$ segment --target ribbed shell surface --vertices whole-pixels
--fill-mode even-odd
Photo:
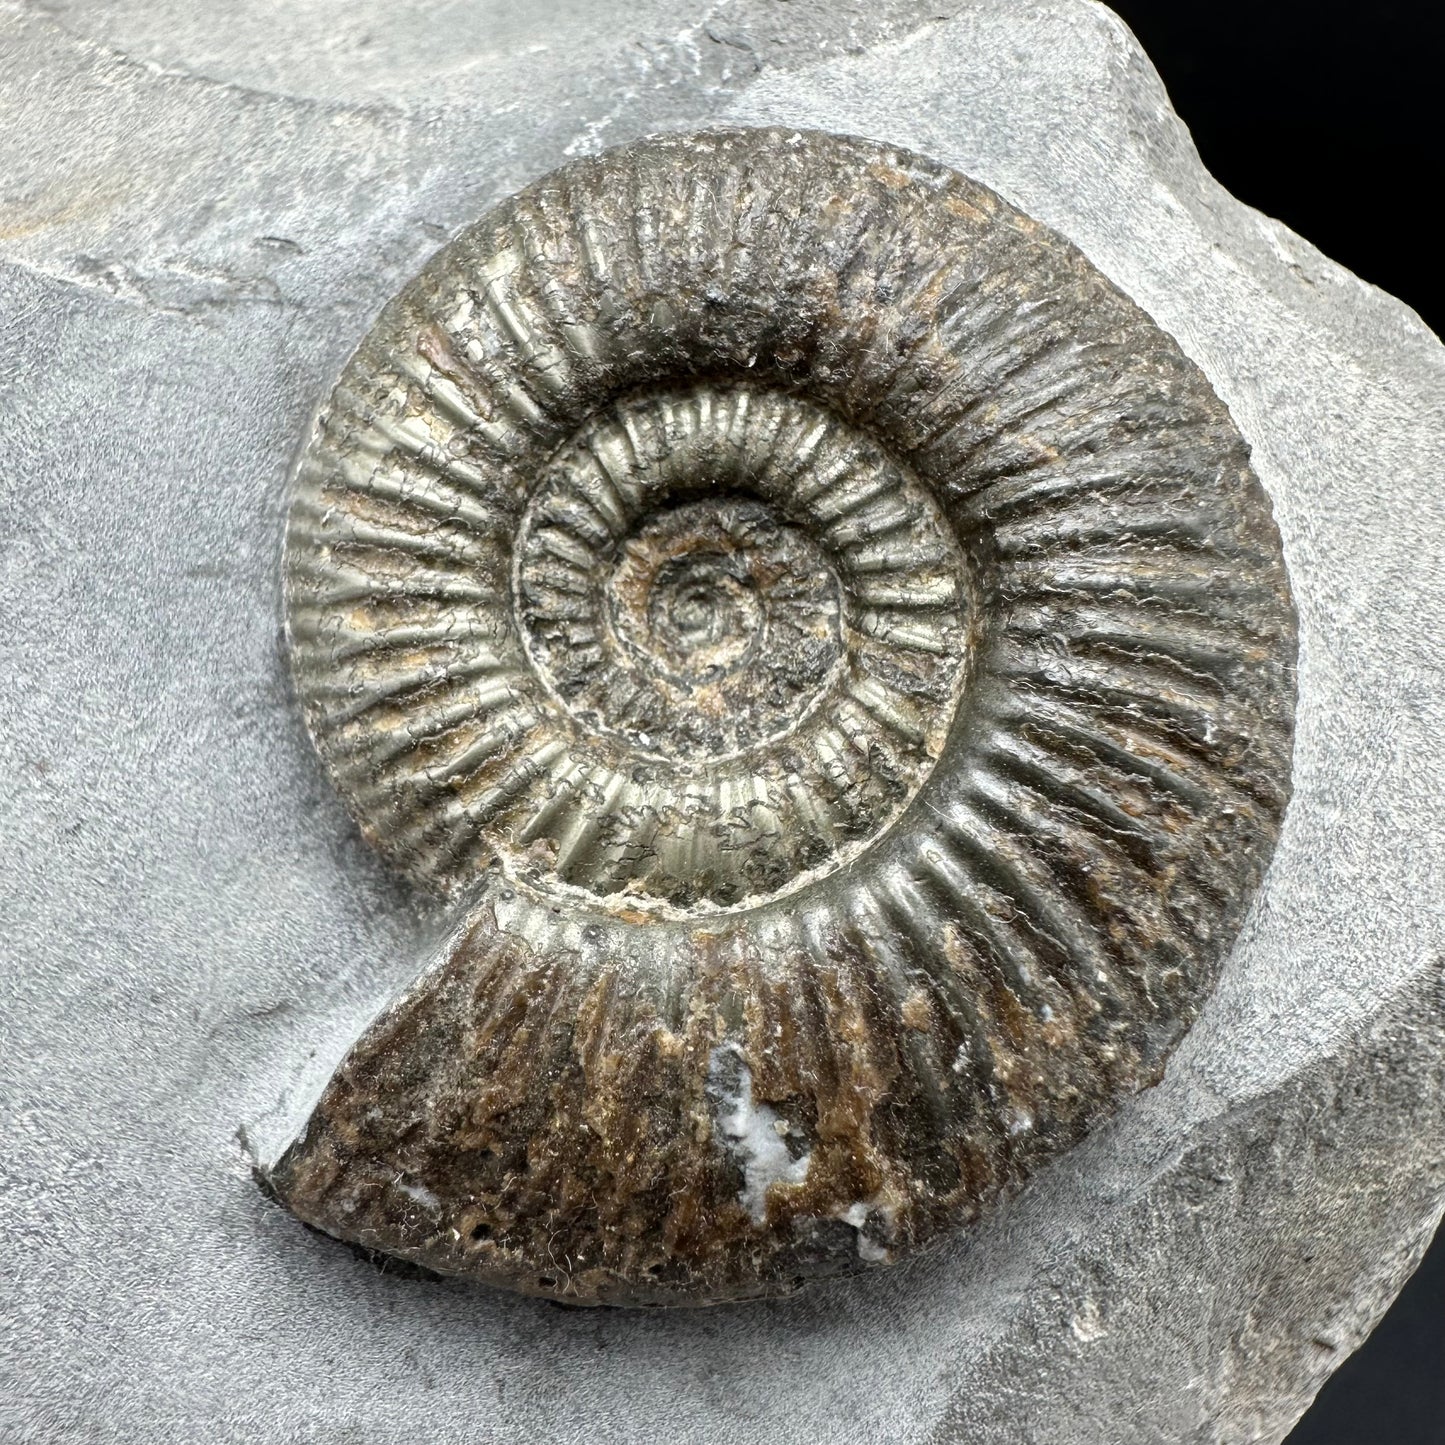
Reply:
[[[285,558],[288,619],[298,689],[320,754],[367,836],[410,878],[455,898],[461,921],[443,956],[360,1039],[270,1182],[291,1210],[334,1235],[435,1268],[580,1303],[679,1304],[783,1292],[816,1275],[882,1263],[970,1222],[1159,1073],[1212,986],[1274,846],[1288,794],[1296,633],[1279,538],[1242,438],[1197,366],[1074,247],[976,183],[927,159],[874,142],[783,129],[653,137],[547,175],[458,236],[384,312],[338,382],[300,467]]]

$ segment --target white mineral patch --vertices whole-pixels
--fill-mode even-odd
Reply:
[[[1108,1332],[1103,1320],[1097,1302],[1091,1300],[1085,1300],[1070,1322],[1070,1327],[1075,1337],[1083,1344],[1092,1344],[1105,1337]]]
[[[776,1184],[801,1184],[806,1178],[811,1160],[810,1152],[794,1158],[785,1142],[787,1125],[770,1105],[753,1101],[752,1073],[737,1046],[723,1044],[710,1055],[709,1082],[717,1102],[714,1117],[718,1129],[741,1158],[745,1185],[738,1198],[756,1224],[766,1220],[768,1191]]]
[[[441,1202],[435,1192],[423,1185],[405,1182],[398,1185],[400,1190],[418,1203],[429,1210],[435,1210],[439,1208]]]
[[[872,1263],[880,1263],[888,1261],[891,1257],[891,1252],[885,1247],[865,1234],[864,1230],[870,1215],[870,1205],[858,1200],[839,1215],[840,1219],[857,1231],[856,1247],[859,1258]]]
[[[871,1263],[886,1263],[891,1257],[890,1251],[861,1232],[857,1236],[857,1250],[860,1258]]]

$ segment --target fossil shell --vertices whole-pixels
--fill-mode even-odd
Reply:
[[[1160,1071],[1206,995],[1274,845],[1288,793],[1295,626],[1278,536],[1242,439],[1197,367],[1071,245],[963,176],[891,146],[818,134],[735,130],[651,139],[558,170],[506,202],[445,248],[387,309],[345,370],[300,467],[285,563],[295,675],[317,748],[368,837],[411,878],[456,897],[464,919],[440,960],[359,1041],[270,1181],[292,1211],[331,1234],[438,1269],[582,1303],[679,1303],[783,1292],[811,1277],[892,1259],[976,1218]]]

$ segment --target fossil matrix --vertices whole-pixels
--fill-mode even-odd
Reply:
[[[972,1221],[1159,1073],[1208,992],[1274,846],[1289,789],[1295,622],[1276,529],[1241,437],[1200,371],[1072,246],[971,180],[919,156],[864,140],[766,128],[653,138],[549,174],[460,235],[390,304],[343,373],[300,466],[285,561],[294,670],[316,746],[367,836],[410,879],[455,899],[461,920],[443,956],[359,1040],[269,1182],[294,1213],[331,1234],[435,1268],[577,1303],[670,1304],[781,1294],[816,1276],[882,1264]]]

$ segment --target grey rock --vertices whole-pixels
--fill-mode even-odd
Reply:
[[[8,684],[0,763],[0,1089],[5,1338],[0,1344],[0,1438],[19,1440],[507,1440],[1277,1442],[1399,1289],[1445,1205],[1445,1056],[1440,1025],[1445,842],[1435,821],[1445,773],[1441,664],[1445,351],[1413,315],[1224,193],[1205,173],[1138,46],[1106,10],[1075,0],[846,6],[792,3],[487,6],[482,24],[446,4],[245,4],[203,23],[179,0],[0,6],[0,491],[4,500],[0,670]],[[387,1274],[303,1229],[253,1187],[251,1166],[276,1158],[368,1018],[414,975],[443,921],[390,879],[353,831],[310,751],[279,651],[280,553],[290,464],[311,416],[377,311],[443,238],[565,158],[650,132],[718,122],[796,125],[875,137],[937,157],[1061,232],[1174,336],[1230,407],[1276,510],[1299,612],[1301,645],[1293,803],[1271,868],[1216,991],[1164,1077],[962,1246],[776,1302],[656,1316],[569,1312],[469,1286]]]

